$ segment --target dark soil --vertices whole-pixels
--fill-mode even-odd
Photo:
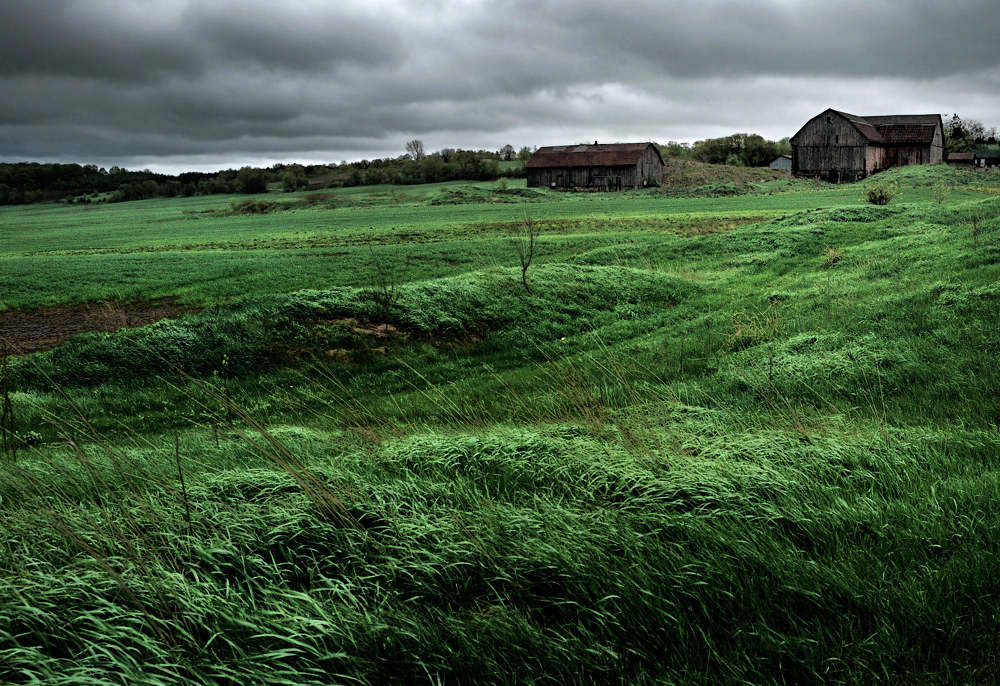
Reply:
[[[30,311],[0,312],[0,350],[15,354],[36,352],[56,347],[74,335],[91,331],[114,331],[121,328],[145,326],[161,319],[175,317],[194,309],[181,306],[170,300],[130,303],[97,302],[46,307]]]

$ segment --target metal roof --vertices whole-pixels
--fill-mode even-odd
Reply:
[[[663,164],[657,147],[648,141],[643,143],[589,144],[540,147],[526,163],[526,168],[605,166],[632,166],[638,163],[645,150],[651,146]]]

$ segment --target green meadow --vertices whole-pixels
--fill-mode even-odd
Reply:
[[[83,206],[52,204],[0,208],[0,318],[99,301],[108,309],[167,299],[187,312],[145,327],[83,333],[44,353],[7,355],[0,368],[0,401],[4,401],[0,494],[0,682],[73,684],[276,683],[800,684],[912,683],[993,684],[1000,677],[1000,175],[931,166],[891,170],[860,184],[833,186],[789,179],[607,194],[570,194],[485,183],[384,186],[247,197],[206,196]],[[900,194],[885,207],[863,201],[867,185],[898,183]],[[530,230],[537,231],[530,266],[521,266]]]

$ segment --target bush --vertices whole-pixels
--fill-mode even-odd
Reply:
[[[279,209],[279,203],[256,199],[246,199],[238,201],[236,200],[231,201],[229,213],[234,215],[261,214],[267,214]]]
[[[877,183],[870,186],[866,189],[864,198],[867,203],[877,205],[888,205],[899,193],[899,189],[898,184],[892,183]]]

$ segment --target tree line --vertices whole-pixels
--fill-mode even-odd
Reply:
[[[232,169],[213,173],[190,172],[174,175],[155,173],[149,170],[134,171],[115,166],[109,169],[70,163],[21,163],[0,163],[0,205],[25,204],[58,200],[77,203],[114,202],[161,197],[187,196],[223,193],[254,193],[266,191],[271,174],[266,170],[247,167],[237,170]]]
[[[777,141],[768,140],[758,134],[742,133],[735,133],[724,137],[699,140],[692,144],[673,141],[659,147],[662,155],[666,156],[715,164],[724,164],[734,166],[759,167],[767,166],[777,157],[784,154],[791,154],[791,146],[787,137]]]
[[[945,146],[945,154],[955,152],[973,152],[977,149],[988,146],[995,147],[998,143],[998,133],[996,127],[987,128],[981,121],[974,119],[963,119],[955,112],[946,122],[944,126]]]
[[[316,165],[276,164],[267,168],[244,167],[211,173],[187,172],[176,175],[156,173],[149,170],[134,171],[115,166],[108,169],[90,164],[21,162],[17,163],[0,163],[0,205],[58,201],[74,203],[117,202],[152,198],[219,194],[262,193],[276,186],[285,191],[376,184],[414,184],[458,180],[491,180],[524,175],[522,162],[531,156],[531,149],[525,147],[518,151],[508,144],[498,151],[445,149],[425,155],[421,141],[411,141],[407,146],[407,153],[398,157]]]
[[[294,191],[303,189],[385,184],[405,185],[460,180],[494,180],[500,177],[524,177],[524,164],[533,153],[533,148],[506,145],[496,151],[447,148],[426,154],[422,141],[416,139],[406,142],[404,155],[319,165],[277,164],[267,168],[244,167],[211,173],[187,172],[175,175],[129,170],[116,166],[106,169],[92,164],[40,163],[0,163],[0,205],[56,201],[80,203],[125,201],[151,198],[219,194],[262,193],[276,186],[285,191]],[[758,134],[736,133],[726,136],[701,140],[691,143],[673,141],[658,146],[663,156],[719,164],[753,167],[766,166],[779,155],[792,153],[789,139],[768,140]],[[971,151],[978,147],[997,144],[997,128],[987,129],[981,122],[954,114],[945,124],[945,146],[947,152]]]

